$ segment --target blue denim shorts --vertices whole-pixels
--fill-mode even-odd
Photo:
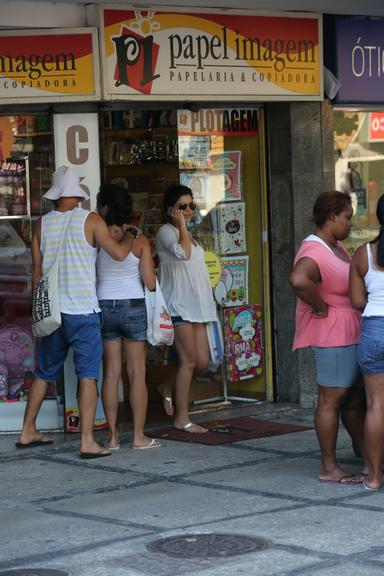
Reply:
[[[122,339],[136,341],[145,341],[147,330],[147,320],[145,302],[144,298],[136,299],[112,300],[100,300],[99,303],[102,313],[102,323],[101,334],[103,340],[107,340]]]
[[[357,385],[362,385],[363,383],[357,360],[357,344],[345,346],[322,347],[312,346],[316,368],[317,383],[321,386],[332,388],[348,388]]]
[[[189,323],[191,323],[187,320],[185,320],[180,316],[171,316],[171,320],[174,327],[177,327],[184,324]]]
[[[78,379],[87,378],[98,380],[102,352],[102,343],[100,329],[100,313],[94,313],[83,315],[76,315],[62,314],[62,323],[60,327],[48,336],[42,338],[39,345],[38,358],[38,366],[34,374],[45,381],[56,381],[61,375],[69,348],[72,347],[75,370]]]
[[[371,317],[363,317],[362,322],[360,340],[358,347],[358,361],[362,374],[384,374],[384,317],[380,316],[373,316]]]

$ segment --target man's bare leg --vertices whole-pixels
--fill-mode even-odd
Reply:
[[[48,383],[40,378],[36,377],[32,383],[28,395],[26,408],[24,416],[23,427],[19,440],[19,444],[26,445],[36,442],[52,443],[52,438],[39,432],[36,428],[36,421],[44,399],[47,389]]]

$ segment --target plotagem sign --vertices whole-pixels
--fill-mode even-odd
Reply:
[[[35,102],[45,102],[59,99],[63,101],[94,100],[99,98],[99,78],[97,29],[89,28],[85,29],[61,29],[25,31],[0,31],[0,103]]]
[[[182,100],[191,99],[206,100],[214,98],[218,100],[322,100],[322,54],[320,16],[287,16],[255,15],[251,13],[194,13],[143,11],[105,7],[101,9],[104,94],[104,99],[163,99]]]

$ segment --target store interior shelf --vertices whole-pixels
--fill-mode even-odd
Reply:
[[[29,214],[25,214],[23,215],[10,215],[0,216],[0,220],[7,220],[24,219],[30,219],[31,216]]]
[[[18,138],[40,137],[47,136],[51,136],[53,132],[49,131],[45,131],[47,132],[27,132],[19,133],[15,134],[15,137]]]
[[[135,137],[146,133],[161,134],[172,134],[177,135],[177,131],[176,127],[158,127],[154,128],[134,128],[114,129],[112,128],[104,129],[105,136],[110,137],[127,137],[131,136]]]
[[[106,169],[123,167],[136,168],[140,167],[141,168],[150,167],[150,166],[158,168],[164,168],[164,169],[168,166],[176,166],[178,163],[178,161],[170,162],[159,161],[155,162],[148,162],[140,164],[107,164]]]

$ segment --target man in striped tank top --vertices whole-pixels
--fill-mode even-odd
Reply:
[[[53,184],[43,197],[55,201],[55,208],[36,222],[32,237],[32,281],[33,287],[49,269],[55,260],[62,232],[68,224],[59,261],[59,291],[62,325],[51,334],[41,339],[39,347],[38,364],[28,397],[22,432],[17,447],[23,448],[54,443],[52,439],[36,430],[36,420],[46,393],[48,382],[56,381],[61,374],[69,348],[73,348],[75,369],[78,380],[78,400],[81,424],[80,457],[89,459],[110,455],[110,451],[102,447],[95,441],[93,430],[97,398],[97,382],[102,351],[98,300],[96,294],[95,264],[98,246],[102,247],[112,258],[123,261],[131,250],[134,238],[128,231],[119,243],[111,237],[104,221],[98,214],[78,207],[79,202],[89,197],[80,186],[79,177],[71,168],[62,166],[53,174]]]

